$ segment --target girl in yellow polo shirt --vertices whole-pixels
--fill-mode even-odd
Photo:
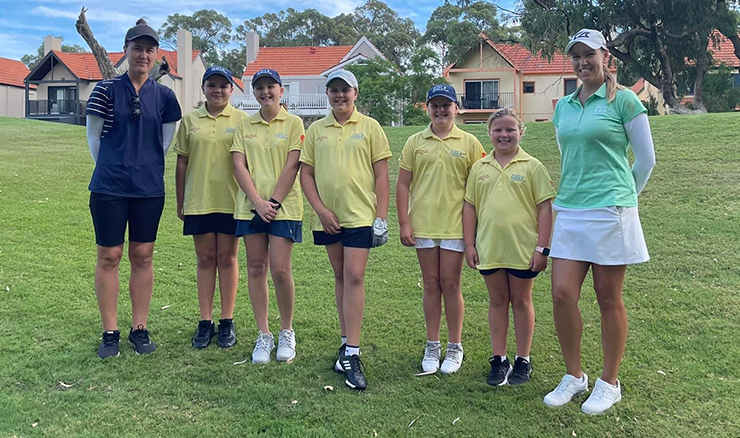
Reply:
[[[252,354],[252,362],[256,364],[268,363],[275,345],[274,338],[269,328],[268,307],[269,300],[267,278],[268,266],[273,279],[281,322],[276,359],[290,364],[296,356],[296,340],[292,325],[294,302],[294,286],[291,263],[293,244],[302,242],[303,201],[299,183],[296,178],[299,167],[298,160],[305,136],[302,119],[289,113],[279,104],[284,91],[279,73],[271,69],[262,69],[255,73],[252,79],[253,94],[260,105],[260,110],[240,123],[231,149],[235,173],[239,186],[236,202],[237,236],[243,236],[247,253],[249,295],[259,333]]]
[[[201,349],[208,346],[216,331],[212,318],[216,276],[217,270],[221,300],[221,317],[218,328],[218,345],[224,349],[236,344],[236,334],[233,322],[233,317],[238,281],[238,266],[237,262],[238,240],[234,235],[236,224],[233,218],[234,208],[234,198],[237,188],[229,152],[237,123],[247,115],[232,107],[229,102],[233,89],[233,80],[230,71],[221,67],[213,66],[205,72],[202,86],[207,101],[202,107],[186,115],[180,125],[174,150],[177,154],[176,183],[177,215],[184,221],[183,235],[193,235],[197,260],[197,284],[200,313],[200,322],[191,343],[194,348]]]
[[[301,183],[306,197],[315,211],[312,227],[315,244],[325,246],[334,272],[336,305],[338,310],[342,342],[334,370],[344,374],[346,385],[353,389],[364,390],[367,384],[360,362],[359,344],[364,306],[364,278],[370,247],[382,245],[388,238],[386,221],[389,199],[389,180],[387,162],[391,155],[387,138],[377,121],[358,112],[354,105],[358,92],[358,81],[351,72],[341,69],[331,73],[326,80],[326,92],[332,111],[325,117],[312,124],[307,131],[305,146],[301,155]]]
[[[476,137],[459,129],[453,121],[457,111],[457,97],[454,88],[448,85],[435,85],[429,91],[427,97],[427,110],[432,123],[424,130],[410,137],[405,144],[399,163],[400,168],[397,182],[396,197],[401,242],[416,249],[424,283],[423,306],[427,335],[427,342],[422,361],[422,371],[435,372],[440,369],[440,329],[443,296],[448,329],[448,341],[445,359],[441,367],[442,373],[454,373],[460,368],[463,358],[461,335],[464,313],[464,302],[460,287],[464,250],[462,223],[462,211],[468,174],[473,163],[485,156],[485,150]]]
[[[470,267],[478,270],[484,276],[489,295],[489,322],[493,355],[489,362],[492,368],[487,380],[491,386],[516,385],[528,382],[532,371],[530,351],[534,328],[534,311],[532,301],[532,289],[535,276],[546,268],[552,225],[552,200],[556,194],[548,172],[538,160],[525,152],[519,145],[523,132],[523,124],[513,110],[503,109],[489,116],[488,129],[494,149],[488,156],[473,165],[467,183],[463,213],[463,224],[466,260]],[[513,367],[505,354],[509,317],[509,303],[513,309],[517,353]]]

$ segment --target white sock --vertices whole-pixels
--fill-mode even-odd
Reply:
[[[348,356],[358,355],[360,354],[360,350],[359,346],[357,347],[353,347],[347,346],[345,351],[345,355]]]
[[[454,343],[448,342],[448,348],[452,347],[456,347],[462,350],[462,346],[461,343]]]
[[[432,344],[438,346],[440,345],[440,341],[438,339],[437,341],[427,340],[428,344]]]
[[[345,336],[341,336],[341,339],[342,345],[346,345],[347,341],[347,337]]]
[[[507,355],[500,355],[502,356],[498,356],[500,357],[502,362],[506,361],[507,359]]]
[[[582,376],[579,378],[576,377],[572,375],[570,375],[580,383],[584,382],[585,378],[585,373],[582,373]]]
[[[528,362],[530,362],[530,356],[522,356],[516,355],[515,358],[515,360],[521,357],[522,358]]]

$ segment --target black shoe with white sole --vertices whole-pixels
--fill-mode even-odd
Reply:
[[[367,382],[363,372],[363,366],[361,361],[359,355],[345,356],[343,355],[339,357],[339,362],[344,371],[345,377],[345,384],[352,389],[359,390],[365,390],[367,387]]]
[[[502,386],[507,384],[509,376],[512,371],[512,367],[508,359],[502,360],[501,356],[497,355],[488,360],[491,366],[491,371],[487,379],[487,383],[492,386]]]
[[[511,374],[508,381],[509,385],[518,385],[523,384],[529,382],[532,371],[532,367],[531,363],[522,357],[518,357],[515,361]]]
[[[149,332],[142,325],[138,325],[137,329],[133,329],[130,331],[128,339],[130,344],[134,347],[136,354],[148,354],[153,352],[157,349],[155,343],[150,340],[149,336]]]
[[[99,347],[98,352],[98,356],[102,359],[110,357],[118,357],[120,354],[119,345],[120,337],[120,333],[117,329],[113,331],[106,331],[103,333],[102,340]]]
[[[342,344],[337,353],[337,358],[332,367],[332,370],[337,373],[344,373],[345,371],[340,361],[340,358],[345,355],[346,348],[346,344]]]

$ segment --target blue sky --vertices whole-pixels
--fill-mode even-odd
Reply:
[[[268,1],[246,0],[224,0],[206,3],[201,0],[139,0],[121,1],[99,0],[0,0],[0,57],[19,59],[25,54],[34,53],[46,34],[62,35],[66,44],[78,44],[89,50],[86,44],[76,32],[74,24],[83,4],[88,7],[87,18],[98,41],[111,52],[121,50],[123,36],[128,28],[143,15],[152,27],[158,29],[168,15],[174,13],[189,14],[201,9],[214,9],[230,18],[235,25],[241,24],[244,20],[291,7],[298,10],[314,8],[329,16],[351,12],[365,0],[272,0]],[[442,4],[442,0],[427,1],[419,0],[388,0],[385,2],[403,17],[411,18],[422,32],[432,11]],[[503,7],[512,8],[517,0],[491,0]]]

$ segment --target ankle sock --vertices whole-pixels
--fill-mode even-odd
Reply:
[[[530,356],[522,356],[516,355],[515,358],[515,360],[521,357],[522,358],[528,362],[530,362]]]
[[[347,337],[345,336],[341,336],[341,341],[342,345],[346,345],[347,341]]]
[[[360,354],[360,350],[359,346],[353,346],[347,345],[345,352],[345,355],[348,356],[358,355]]]

